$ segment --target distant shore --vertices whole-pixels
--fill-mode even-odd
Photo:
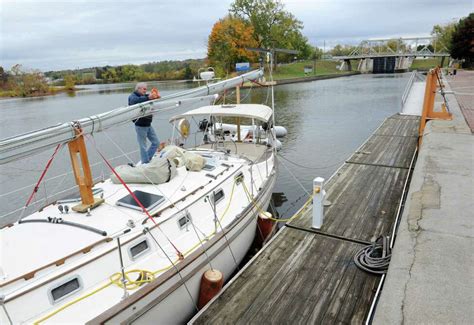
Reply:
[[[73,94],[77,91],[85,90],[85,88],[76,87],[72,90],[68,89],[63,88],[65,87],[52,86],[48,92],[44,93],[34,93],[30,95],[26,96],[16,95],[15,91],[9,90],[0,90],[0,99],[26,98],[33,98],[40,97],[51,96],[62,93],[69,93]]]

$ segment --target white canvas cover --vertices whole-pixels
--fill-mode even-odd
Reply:
[[[197,109],[191,110],[187,112],[177,116],[171,117],[170,122],[183,118],[194,116],[205,116],[228,117],[232,117],[253,118],[264,122],[268,122],[272,115],[272,109],[268,106],[257,104],[235,104],[231,105],[216,105],[204,106]]]
[[[125,183],[139,183],[160,184],[165,183],[172,179],[176,174],[176,166],[171,159],[155,157],[148,164],[144,164],[133,167],[126,165],[121,165],[115,168],[115,170]],[[121,183],[113,173],[110,177],[113,183],[118,184]]]
[[[165,157],[169,159],[174,162],[177,167],[186,166],[187,169],[191,171],[199,171],[203,168],[207,161],[200,155],[190,152],[189,152],[182,148],[173,145],[169,145],[162,150],[159,157]]]

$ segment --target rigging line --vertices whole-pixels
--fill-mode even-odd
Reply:
[[[92,142],[97,152],[102,158],[114,174],[119,180],[126,189],[142,210],[147,216],[151,220],[177,252],[179,259],[184,259],[183,255],[177,248],[169,238],[161,229],[149,212],[143,205],[140,201],[123,180],[120,176],[110,164],[102,153],[100,152],[95,143],[95,141]],[[92,138],[91,136],[92,140],[94,140],[93,136]]]
[[[210,198],[208,198],[208,202],[211,207],[212,211],[213,211],[215,220],[219,225],[221,229],[222,233],[224,237],[228,248],[230,252],[236,266],[237,270],[239,270],[240,269],[238,265],[237,261],[231,247],[226,234],[218,217],[217,216],[216,207],[216,203],[212,204]],[[213,195],[214,197],[215,193],[213,190]],[[227,208],[226,211],[224,212],[227,212]]]
[[[190,292],[188,287],[180,271],[177,267],[176,265],[171,259],[157,240],[153,235],[148,227],[144,227],[144,232],[149,234],[157,245],[161,250],[176,271],[181,280],[181,282],[185,288],[197,312],[199,309],[191,293]]]
[[[202,250],[205,255],[209,265],[210,265],[212,271],[214,268],[212,264],[209,256],[206,249],[205,248],[200,236],[199,235],[194,224],[194,222],[189,214],[189,219],[193,227],[195,233],[200,243],[201,247]],[[187,210],[185,213],[188,214]],[[207,237],[206,235],[205,238]]]
[[[48,161],[33,190],[25,205],[26,208],[30,203],[38,190],[40,185],[50,166],[54,158],[58,152],[58,151],[62,145],[60,144],[58,144],[55,149],[52,155]]]
[[[75,189],[76,189],[77,185],[75,185],[73,186],[68,188],[53,194],[55,196],[57,196],[72,190]],[[14,210],[10,211],[5,214],[0,216],[0,219],[10,215],[17,212],[25,208],[23,207],[21,207]],[[29,207],[33,206],[45,200],[43,199],[38,199],[31,203]],[[95,178],[94,181],[98,179],[100,178]]]
[[[312,195],[308,192],[308,191],[301,183],[291,171],[286,165],[286,164],[282,162],[284,161],[280,161],[282,165],[286,168],[290,175],[291,175],[304,191],[305,192],[310,196]]]
[[[36,184],[30,184],[14,190],[6,193],[0,194],[0,198],[6,196],[13,194],[17,192],[22,191],[27,188],[29,188]],[[44,182],[49,182],[55,179],[69,175],[73,175],[73,172],[68,172],[66,173],[60,174],[44,180]],[[104,162],[100,161],[90,165],[92,167],[99,166],[97,165],[102,165],[103,167],[103,163]],[[109,159],[109,161],[112,161],[122,157],[124,155],[120,155]],[[138,152],[138,150],[134,150],[134,151],[129,152],[126,154],[132,154]]]
[[[4,300],[4,299],[5,298],[1,297],[0,303],[3,309],[5,314],[7,317],[10,324],[12,325],[14,324],[5,305]]]
[[[279,156],[288,162],[296,166],[307,169],[316,170],[327,169],[325,168],[333,167],[337,165],[341,165],[344,161],[345,160],[330,165],[319,167],[310,167],[302,165],[299,164],[291,160],[280,154]]]
[[[36,193],[38,192],[39,188],[40,185],[51,165],[57,153],[58,153],[59,149],[63,147],[62,144],[58,144],[55,149],[52,155],[49,159],[35,186],[31,194],[27,200],[25,205],[24,206],[21,214],[19,219],[21,220],[23,217],[27,207],[28,207],[32,200],[36,197]],[[46,194],[46,189],[45,192]]]

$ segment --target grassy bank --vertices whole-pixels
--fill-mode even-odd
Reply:
[[[441,65],[441,58],[428,58],[426,59],[415,59],[412,64],[412,65],[409,70],[428,70],[432,68],[434,68],[440,65]],[[444,63],[445,68],[449,63],[449,59],[445,58]]]

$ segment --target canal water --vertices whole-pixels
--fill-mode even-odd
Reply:
[[[328,179],[387,117],[400,111],[401,97],[409,74],[391,74],[387,75],[360,75],[302,83],[275,86],[276,124],[286,127],[288,131],[287,137],[281,140],[283,144],[279,161],[279,174],[274,191],[272,203],[280,218],[287,218],[300,208],[311,191],[312,181],[317,175]],[[31,99],[12,99],[0,100],[0,135],[1,139],[64,122],[100,113],[125,105],[129,94],[133,89],[134,84],[114,84],[110,85],[90,85],[72,95],[65,94]],[[44,198],[50,202],[58,198],[51,194],[61,192],[63,196],[75,185],[71,171],[68,151],[64,149],[59,152],[46,176],[47,180],[37,194],[37,202],[26,210],[21,209],[33,188],[53,150],[0,166],[0,226],[12,222],[45,204]],[[94,135],[97,146],[116,165],[139,160],[134,128],[131,122]],[[173,131],[167,120],[180,111],[160,113],[154,117],[153,124],[161,141],[166,141]],[[242,89],[242,103],[270,103],[269,88]],[[92,143],[88,143],[90,160],[95,177],[108,177],[110,173],[101,161]],[[157,86],[163,96],[197,86],[189,83],[150,83],[148,87]]]

